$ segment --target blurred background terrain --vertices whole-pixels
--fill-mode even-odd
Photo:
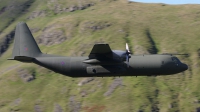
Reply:
[[[200,69],[199,71],[200,63],[200,5],[177,5],[155,4],[146,4],[134,2],[129,2],[125,0],[32,0],[0,0],[0,94],[0,112],[13,112],[17,111],[22,112],[151,112],[200,112]],[[66,56],[88,56],[92,48],[95,43],[108,43],[112,49],[125,50],[125,43],[128,43],[132,53],[137,55],[138,54],[181,53],[189,53],[191,56],[178,56],[181,61],[188,64],[189,69],[185,72],[169,76],[145,77],[120,77],[98,78],[72,78],[58,74],[37,65],[5,60],[10,57],[13,47],[13,42],[15,26],[19,21],[25,21],[30,28],[40,48],[43,53],[56,54]]]

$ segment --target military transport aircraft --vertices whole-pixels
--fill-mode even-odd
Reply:
[[[165,75],[169,75],[179,73],[184,71],[188,69],[188,66],[180,61],[178,58],[170,54],[166,54],[144,55],[131,55],[127,43],[125,51],[117,50],[111,50],[108,44],[95,44],[90,53],[88,57],[69,57],[59,56],[47,54],[43,54],[40,50],[29,29],[26,23],[20,21],[16,27],[14,41],[14,46],[12,54],[12,58],[7,60],[16,60],[22,62],[34,63],[61,74],[72,77],[98,77],[121,76],[150,76]]]

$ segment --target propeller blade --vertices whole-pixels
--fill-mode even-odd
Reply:
[[[126,44],[126,55],[127,67],[129,67],[129,60],[130,56],[129,55],[131,54],[127,43]]]
[[[127,42],[126,44],[126,50],[129,54],[130,53],[129,48]]]
[[[126,55],[127,67],[129,67],[129,57],[130,56]]]

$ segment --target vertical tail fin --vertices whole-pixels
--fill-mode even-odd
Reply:
[[[32,35],[32,34],[29,29],[26,23],[22,22],[21,22],[17,24],[15,32],[14,42],[14,46],[12,54],[12,59],[16,59],[16,57],[28,57],[33,58],[38,56],[42,53],[41,52],[37,44]]]

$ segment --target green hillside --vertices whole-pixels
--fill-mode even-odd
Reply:
[[[0,89],[0,112],[12,112],[16,111],[21,112],[200,112],[200,71],[199,69],[200,65],[199,61],[200,51],[200,5],[177,5],[155,4],[145,4],[133,2],[127,2],[127,0],[16,0],[0,0]],[[125,43],[128,43],[131,50],[134,54],[181,53],[190,53],[189,57],[180,56],[181,61],[188,64],[189,69],[183,73],[168,76],[146,77],[120,77],[98,78],[72,78],[58,74],[37,65],[5,60],[10,57],[13,47],[13,32],[18,21],[25,21],[30,28],[43,53],[63,55],[64,56],[87,56],[95,43],[108,43],[112,49],[125,50]]]

